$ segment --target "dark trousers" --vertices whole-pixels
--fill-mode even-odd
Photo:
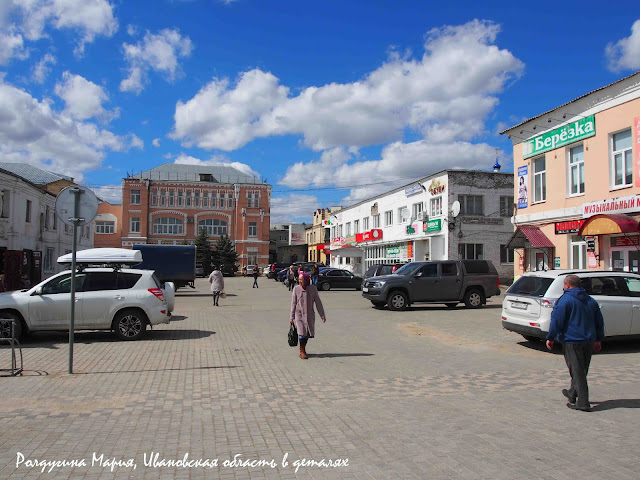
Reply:
[[[214,305],[218,305],[218,302],[220,295],[221,292],[219,291],[213,291],[213,301]]]
[[[254,276],[254,280],[253,287],[258,287],[258,282],[257,284],[258,278],[257,276]]]
[[[586,344],[568,344],[563,344],[563,351],[565,360],[571,376],[571,386],[569,390],[570,396],[577,397],[576,407],[589,407],[589,394],[588,390],[587,377],[594,345],[590,343]]]

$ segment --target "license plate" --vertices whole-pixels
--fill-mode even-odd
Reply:
[[[528,306],[526,303],[522,302],[513,302],[512,300],[511,304],[512,308],[516,309],[525,310],[526,310]]]
[[[367,292],[370,290],[366,287],[363,287],[362,290],[363,292]]]

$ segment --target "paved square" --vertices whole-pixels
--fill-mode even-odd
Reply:
[[[226,278],[228,297],[213,307],[206,280],[198,279],[197,290],[179,290],[172,324],[151,330],[142,342],[121,342],[103,331],[76,334],[74,375],[67,375],[68,346],[66,333],[38,334],[24,341],[25,376],[0,379],[0,478],[178,478],[449,479],[595,478],[637,479],[640,468],[637,452],[640,446],[640,343],[612,343],[593,359],[589,380],[593,413],[569,411],[560,390],[568,385],[568,375],[561,353],[552,354],[500,328],[500,298],[478,311],[433,305],[398,313],[375,309],[355,291],[321,292],[328,320],[317,326],[317,338],[309,341],[310,360],[302,361],[286,342],[290,294],[280,283],[261,277],[259,289],[251,289],[252,278]],[[10,357],[3,348],[0,359],[5,365]]]

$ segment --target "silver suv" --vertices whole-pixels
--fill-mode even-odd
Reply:
[[[77,272],[75,278],[75,330],[112,330],[121,340],[136,340],[143,337],[148,326],[170,322],[172,308],[168,303],[161,285],[152,270],[106,268],[87,268]],[[9,319],[14,321],[14,337],[19,338],[23,333],[46,330],[69,330],[71,271],[64,271],[27,290],[0,293],[0,319]],[[5,327],[0,335],[7,336],[6,321]]]

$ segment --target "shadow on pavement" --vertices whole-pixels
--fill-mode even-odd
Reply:
[[[636,353],[640,352],[640,342],[637,340],[617,340],[615,341],[605,341],[602,345],[602,350],[598,353],[593,355],[595,359],[598,355],[619,354]],[[521,341],[517,343],[526,348],[561,355],[563,354],[562,347],[556,342],[552,351],[550,352],[546,347],[546,341],[541,340],[539,341]]]
[[[155,372],[176,371],[188,371],[207,370],[224,369],[228,369],[243,368],[240,366],[230,365],[228,366],[207,366],[197,367],[175,368],[142,369],[138,370],[127,370],[105,371],[86,372],[76,373],[79,375],[110,374],[133,373]]]
[[[210,292],[208,293],[195,293],[179,294],[175,294],[176,297],[188,297],[186,298],[193,297],[212,297],[212,293]],[[229,297],[234,297],[238,295],[234,294],[227,293],[226,296]]]
[[[68,344],[69,339],[68,332],[34,332],[24,339],[21,343],[22,348],[49,348],[54,349],[65,348]],[[139,342],[159,340],[176,340],[205,338],[215,334],[215,331],[208,331],[185,329],[179,330],[147,330],[146,336]],[[108,331],[97,331],[95,332],[75,332],[74,337],[74,344],[81,343],[85,344],[102,343],[127,343],[119,339],[112,333]]]
[[[601,411],[619,408],[640,408],[640,399],[613,399],[601,402],[593,401],[590,402],[592,406],[591,409],[593,412],[597,411]]]
[[[316,354],[310,353],[306,355],[310,358],[325,358],[348,357],[372,356],[375,354],[363,353],[326,353]]]

